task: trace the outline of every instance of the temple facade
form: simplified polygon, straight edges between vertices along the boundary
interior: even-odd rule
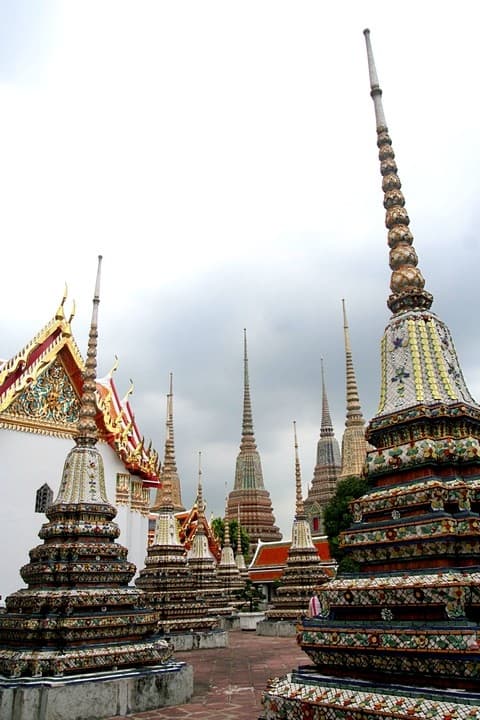
[[[257,449],[254,433],[249,380],[246,331],[244,331],[244,392],[241,447],[236,462],[234,489],[229,493],[227,506],[228,520],[237,519],[239,512],[241,524],[250,537],[250,550],[252,554],[258,540],[267,541],[280,540],[282,536],[275,522],[270,495],[264,485],[260,455]]]
[[[368,29],[365,33],[372,99],[374,103],[381,174],[390,251],[391,291],[387,304],[392,314],[381,341],[381,381],[379,409],[367,427],[367,439],[374,448],[367,453],[368,493],[352,503],[353,525],[341,535],[343,548],[358,568],[357,572],[336,579],[319,589],[320,611],[318,617],[302,623],[298,637],[300,645],[314,663],[318,674],[297,672],[285,680],[273,683],[264,698],[265,718],[306,717],[317,719],[328,717],[388,718],[477,718],[480,714],[480,566],[480,408],[466,385],[449,329],[430,309],[433,301],[420,271],[384,111]]]
[[[17,570],[28,560],[28,549],[36,544],[39,522],[58,489],[58,480],[51,472],[51,467],[61,466],[76,434],[85,365],[72,332],[73,312],[66,314],[66,293],[52,319],[13,358],[0,363],[0,448],[5,477],[19,480],[5,482],[3,488],[4,499],[0,508],[0,539],[4,547],[9,547],[9,562],[4,564],[0,578],[0,595],[4,598],[18,588],[21,580]],[[104,467],[107,492],[117,508],[117,521],[131,561],[141,567],[144,561],[151,487],[158,487],[160,467],[158,455],[153,447],[144,443],[128,398],[130,390],[122,400],[113,379],[116,363],[110,374],[96,381],[96,420]]]
[[[306,499],[304,503],[304,509],[309,521],[312,534],[324,534],[324,509],[334,494],[341,469],[341,459],[339,445],[334,433],[326,390],[323,358],[321,362],[322,386],[322,413],[320,435],[317,445],[316,460],[312,482]]]

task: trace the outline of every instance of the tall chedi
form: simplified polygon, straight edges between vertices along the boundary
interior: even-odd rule
[[[345,303],[342,298],[342,303],[344,327],[344,336],[346,367],[346,415],[345,428],[342,440],[342,459],[339,479],[344,479],[353,476],[361,476],[364,471],[367,449],[367,443],[365,437],[365,423],[362,413],[353,362]]]
[[[264,486],[261,462],[254,435],[249,380],[246,331],[244,329],[244,391],[242,433],[240,451],[237,457],[234,488],[229,494],[227,511],[229,521],[237,517],[239,506],[241,524],[250,537],[250,548],[252,552],[258,540],[267,541],[280,540],[282,536],[275,522],[270,495]]]
[[[281,577],[272,606],[266,613],[266,622],[284,620],[294,622],[307,612],[310,596],[317,587],[328,579],[321,567],[319,555],[313,543],[309,523],[305,514],[302,493],[302,485],[296,426],[294,421],[295,475],[295,515],[292,528],[292,540],[289,550],[285,569]]]
[[[173,508],[173,512],[180,512],[186,510],[182,504],[181,491],[181,486],[176,464],[174,434],[173,411],[173,373],[170,373],[170,383],[169,392],[167,396],[166,431],[164,453],[164,460],[160,478],[161,486],[157,491],[155,500],[151,508],[152,512],[156,512],[163,506],[163,487],[168,486],[169,500]]]
[[[339,445],[334,433],[329,407],[326,389],[323,359],[321,360],[322,396],[322,413],[320,435],[317,445],[316,460],[313,479],[304,504],[305,510],[309,520],[312,532],[318,534],[324,532],[324,523],[323,516],[325,507],[333,496],[335,492],[341,468],[341,462]]]
[[[369,493],[352,503],[354,524],[340,536],[343,549],[358,566],[358,572],[335,580],[319,590],[321,616],[302,625],[298,641],[316,665],[320,675],[311,684],[298,671],[292,678],[299,696],[308,688],[310,717],[326,717],[326,707],[338,709],[337,717],[345,717],[346,706],[352,718],[480,718],[480,441],[480,409],[466,386],[449,330],[430,309],[433,299],[420,272],[390,137],[387,128],[368,30],[365,31],[371,90],[374,105],[391,268],[391,293],[387,302],[392,314],[381,341],[381,381],[379,409],[367,428],[367,438],[374,447],[367,455]],[[267,700],[276,703],[264,717],[276,717],[278,697]],[[286,699],[286,684],[280,693]]]
[[[76,708],[64,709],[63,717],[94,717],[88,706],[91,698],[98,698],[94,716],[102,718],[102,683],[95,683],[96,673],[161,663],[172,654],[168,645],[156,635],[157,613],[146,605],[142,592],[128,585],[135,572],[135,566],[127,560],[127,549],[115,542],[120,532],[113,520],[117,512],[106,496],[103,459],[97,447],[96,364],[97,334],[101,257],[99,260],[78,424],[78,432],[73,449],[67,455],[58,494],[46,512],[48,520],[38,533],[43,543],[30,551],[30,562],[19,571],[27,586],[6,598],[6,612],[0,616],[0,673],[11,678],[57,676],[87,673],[92,684],[82,695],[83,681],[77,683]],[[46,707],[56,691],[49,686],[45,690],[41,715],[47,717]],[[37,716],[34,705],[39,699],[31,697],[30,717]],[[2,717],[10,717],[8,709],[2,705]],[[111,712],[113,695],[111,691],[107,708]],[[8,691],[1,690],[2,704]],[[147,709],[151,706],[140,704],[136,709]]]

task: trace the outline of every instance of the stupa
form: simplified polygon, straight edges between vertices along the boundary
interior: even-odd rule
[[[234,488],[229,494],[228,501],[228,520],[236,519],[239,505],[242,525],[250,537],[250,551],[253,552],[258,540],[280,540],[282,536],[276,525],[269,492],[265,489],[260,456],[257,448],[254,434],[249,379],[246,330],[244,330],[244,390],[242,432],[240,451],[237,457]]]
[[[265,717],[353,718],[408,718],[475,719],[480,717],[480,570],[479,566],[480,408],[467,389],[449,330],[430,309],[433,299],[420,272],[391,142],[387,128],[368,30],[365,31],[372,97],[374,102],[392,275],[388,305],[392,313],[381,343],[382,372],[379,409],[367,428],[367,439],[374,447],[367,459],[370,492],[352,504],[354,524],[343,534],[343,547],[358,564],[358,573],[338,578],[319,590],[321,615],[299,627],[299,643],[315,664],[317,674],[297,672],[287,681],[274,682],[265,698]]]
[[[316,534],[324,533],[324,521],[323,516],[326,505],[334,495],[341,468],[341,462],[339,445],[334,433],[326,389],[324,367],[322,358],[321,363],[322,389],[322,413],[320,435],[317,445],[316,458],[313,479],[304,504],[305,512],[309,520],[312,532]]]
[[[176,494],[167,473],[164,477],[162,489],[157,492],[157,518],[153,543],[148,547],[145,565],[136,581],[136,585],[145,592],[146,600],[158,613],[160,631],[167,636],[169,642],[176,651],[203,647],[217,647],[217,633],[212,634],[212,630],[218,626],[218,620],[212,616],[208,616],[204,599],[194,587],[194,580],[191,570],[188,568],[185,549],[179,538],[177,521],[174,512],[174,498]]]
[[[142,592],[127,585],[135,573],[135,566],[127,560],[127,549],[116,542],[120,530],[113,520],[117,512],[106,497],[103,460],[97,448],[97,435],[95,393],[97,334],[101,257],[98,267],[75,446],[67,455],[58,494],[46,512],[48,522],[42,526],[39,535],[44,542],[30,551],[30,562],[20,570],[27,587],[6,598],[6,612],[0,616],[0,672],[4,679],[0,683],[2,718],[28,719],[35,717],[81,718],[110,716],[115,709],[130,712],[186,700],[193,690],[191,667],[179,682],[185,686],[176,697],[172,684],[170,700],[158,693],[159,685],[169,685],[168,673],[177,675],[181,666],[157,665],[169,659],[172,650],[156,633],[158,614],[146,606]],[[139,683],[145,687],[144,696],[138,696]],[[157,666],[155,670],[145,671],[146,666]]]
[[[294,634],[295,630],[294,623],[306,614],[310,598],[314,590],[328,579],[327,575],[322,570],[318,553],[313,543],[309,523],[305,513],[302,495],[302,482],[296,428],[296,423],[294,424],[295,472],[296,506],[295,516],[292,527],[292,540],[289,550],[285,569],[281,577],[280,583],[271,607],[266,611],[266,618],[256,630],[262,634],[267,634],[265,625],[270,624],[275,625],[281,621],[286,621],[287,628],[275,628],[271,634]]]
[[[235,560],[235,556],[230,541],[230,533],[229,522],[227,516],[227,509],[225,509],[224,532],[224,539],[221,553],[221,557],[216,570],[217,577],[221,585],[225,589],[226,598],[234,603],[237,591],[244,587],[245,582],[241,575],[240,570]]]
[[[199,453],[197,504],[198,516],[195,535],[190,549],[187,554],[188,566],[193,576],[193,588],[204,597],[206,607],[209,615],[221,617],[231,616],[235,610],[228,600],[225,590],[217,576],[217,562],[210,550],[206,530],[205,506],[203,496],[201,461],[201,453]]]
[[[341,469],[339,476],[339,481],[349,477],[358,477],[363,475],[368,445],[365,436],[365,423],[361,408],[359,394],[353,362],[348,323],[345,304],[345,300],[342,299],[346,369],[346,415],[345,428],[342,440]]]

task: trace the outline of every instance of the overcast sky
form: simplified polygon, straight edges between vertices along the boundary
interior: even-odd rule
[[[118,354],[117,386],[123,396],[132,377],[136,388],[131,400],[141,432],[163,453],[165,406],[169,372],[174,371],[176,452],[185,505],[193,502],[197,477],[197,452],[202,449],[206,501],[210,512],[223,513],[226,483],[231,490],[241,431],[243,327],[247,327],[254,425],[266,483],[280,529],[289,537],[294,507],[293,419],[297,422],[304,486],[312,477],[321,417],[320,357],[324,358],[331,414],[340,443],[345,419],[345,380],[341,297],[346,298],[354,360],[365,419],[375,414],[379,395],[379,341],[388,318],[389,270],[373,110],[362,30],[369,26],[389,125],[426,288],[436,297],[432,309],[450,326],[470,392],[480,399],[477,322],[480,135],[478,2],[303,2],[263,1],[45,2],[6,0],[0,6],[0,235],[2,239],[0,357],[11,357],[52,317],[66,283],[78,309],[72,328],[81,350],[85,352],[98,253],[103,254],[98,374],[107,374]]]

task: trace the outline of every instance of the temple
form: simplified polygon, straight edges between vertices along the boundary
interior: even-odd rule
[[[28,560],[27,549],[37,542],[38,513],[44,513],[53,498],[56,482],[52,483],[51,468],[63,464],[77,430],[85,364],[72,332],[73,311],[66,313],[66,290],[59,305],[51,319],[25,346],[10,359],[0,364],[0,446],[4,471],[8,476],[18,478],[18,482],[4,486],[4,501],[0,508],[1,537],[6,544],[12,536],[17,540],[9,546],[9,563],[3,568],[0,580],[0,594],[3,598],[18,589],[20,578],[17,570]],[[112,498],[117,509],[117,521],[123,538],[128,539],[129,560],[140,567],[144,560],[151,489],[159,486],[160,464],[158,454],[151,443],[144,443],[129,397],[132,387],[122,400],[113,377],[118,364],[117,360],[108,375],[96,381],[96,421],[104,466],[107,495]]]
[[[239,511],[242,526],[250,536],[250,549],[253,553],[258,540],[267,541],[280,540],[282,536],[275,522],[270,495],[264,486],[261,462],[254,435],[249,379],[246,332],[244,329],[244,391],[242,433],[240,451],[237,457],[236,465],[234,489],[229,493],[227,511],[229,520],[236,519]]]
[[[321,364],[322,386],[322,413],[320,435],[317,445],[316,458],[313,479],[304,504],[305,512],[309,520],[312,533],[317,534],[324,534],[324,509],[334,494],[340,473],[341,467],[340,451],[337,439],[335,437],[329,407],[325,381],[323,358]]]
[[[381,381],[379,409],[367,427],[367,439],[374,448],[367,453],[368,494],[352,503],[353,525],[341,535],[344,549],[359,569],[356,573],[336,579],[319,589],[320,615],[299,627],[299,643],[315,664],[315,671],[308,674],[300,670],[285,680],[273,682],[264,699],[265,719],[284,717],[323,718],[333,716],[341,718],[477,718],[480,713],[480,646],[479,641],[480,575],[479,568],[480,530],[478,515],[480,508],[480,409],[467,388],[448,327],[430,310],[433,300],[420,271],[384,111],[368,29],[365,33],[372,99],[374,103],[381,174],[390,251],[391,291],[387,304],[392,313],[381,342]]]
[[[365,422],[362,414],[352,355],[347,317],[346,313],[345,300],[342,300],[344,327],[344,336],[346,367],[346,415],[345,428],[342,440],[342,452],[341,469],[339,480],[363,475],[368,445],[365,436]]]
[[[48,520],[41,528],[39,536],[43,542],[30,551],[30,562],[21,569],[21,576],[28,585],[6,598],[6,612],[0,616],[0,674],[7,678],[19,679],[17,686],[11,682],[2,688],[2,714],[9,718],[24,718],[46,714],[47,705],[66,690],[65,676],[84,676],[78,687],[82,707],[71,708],[65,717],[92,717],[92,700],[98,717],[105,717],[105,712],[110,710],[113,694],[102,681],[107,671],[162,665],[171,655],[171,648],[157,634],[157,613],[147,606],[141,592],[129,586],[136,567],[127,560],[127,549],[118,543],[119,528],[113,521],[117,512],[107,499],[102,456],[97,448],[98,432],[96,421],[96,356],[101,257],[99,258],[86,363],[83,378],[75,444],[67,455],[57,496],[46,510]],[[49,678],[49,684],[42,687],[43,699],[29,684],[32,678]],[[112,679],[117,692],[121,693],[122,680],[118,675]],[[133,701],[133,708],[148,709],[152,706],[142,700],[139,704]],[[61,676],[63,682],[53,690],[50,680]],[[22,710],[15,697],[19,690],[23,696]],[[157,693],[153,705],[163,704]]]

